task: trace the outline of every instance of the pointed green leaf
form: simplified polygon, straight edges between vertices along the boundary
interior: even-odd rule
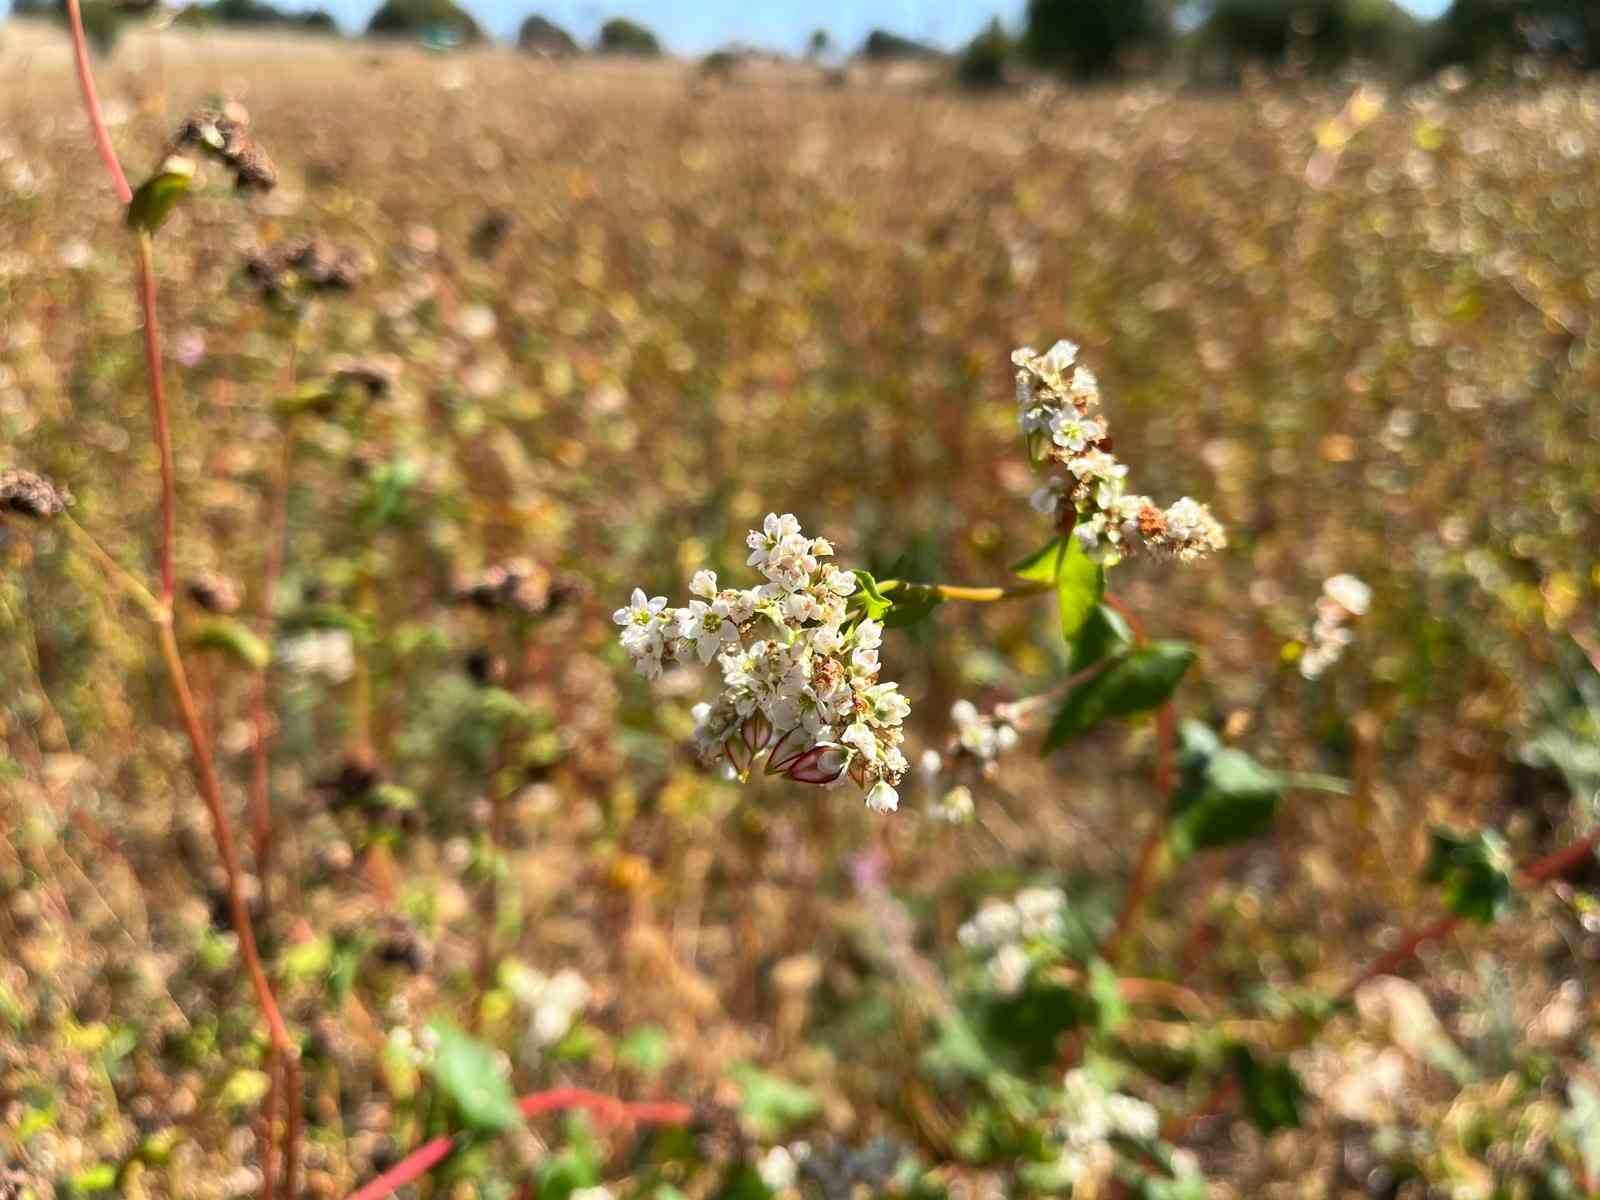
[[[1058,538],[1013,566],[1013,572],[1023,579],[1055,585],[1062,636],[1069,642],[1076,638],[1101,599],[1104,591],[1104,568],[1088,557],[1079,540],[1069,535]]]
[[[743,1123],[755,1136],[777,1140],[790,1128],[813,1117],[819,1109],[819,1103],[810,1090],[763,1071],[749,1064],[738,1064],[729,1071],[741,1089],[740,1117]]]
[[[188,160],[176,155],[168,158],[159,170],[137,189],[128,205],[127,222],[129,227],[153,234],[165,223],[175,206],[188,192],[194,172],[194,165]]]
[[[429,1025],[437,1039],[437,1048],[432,1067],[435,1085],[454,1105],[463,1123],[472,1131],[489,1134],[500,1132],[518,1123],[522,1117],[495,1050],[448,1022],[437,1020]]]
[[[1131,715],[1157,707],[1171,695],[1196,657],[1195,649],[1181,643],[1155,642],[1126,655],[1071,691],[1057,712],[1044,741],[1044,751],[1049,752],[1103,720]]]
[[[256,670],[265,669],[270,659],[270,651],[265,641],[238,621],[221,617],[208,620],[198,625],[189,639],[195,649],[215,650],[228,656],[243,665]]]
[[[1260,1060],[1247,1046],[1235,1045],[1230,1054],[1231,1063],[1240,1081],[1246,1115],[1261,1132],[1269,1134],[1279,1130],[1299,1128],[1302,1123],[1300,1110],[1305,1092],[1299,1077],[1285,1060]]]
[[[857,592],[851,597],[851,604],[862,612],[867,619],[882,622],[892,606],[892,602],[880,591],[878,583],[868,571],[856,569],[851,572],[856,577],[858,584]]]
[[[1507,845],[1498,833],[1488,829],[1471,836],[1458,835],[1447,829],[1437,828],[1431,831],[1431,854],[1424,871],[1424,882],[1441,885],[1446,906],[1458,916],[1483,924],[1491,923],[1504,913],[1513,895],[1512,863]]]
[[[1127,1006],[1122,996],[1116,971],[1104,960],[1096,957],[1089,965],[1088,990],[1096,1010],[1096,1024],[1101,1032],[1113,1033],[1126,1021],[1128,1013]]]
[[[1241,751],[1216,745],[1211,730],[1199,725],[1213,739],[1203,754],[1197,747],[1193,723],[1186,723],[1184,731],[1183,778],[1173,798],[1169,814],[1168,840],[1173,852],[1182,859],[1197,851],[1229,845],[1258,835],[1269,828],[1276,814],[1283,788],[1283,778]]]
[[[1133,633],[1126,619],[1112,608],[1102,603],[1095,606],[1074,641],[1068,670],[1070,674],[1075,674],[1104,659],[1121,654],[1133,644]]]

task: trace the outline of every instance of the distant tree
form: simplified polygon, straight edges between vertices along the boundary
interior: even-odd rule
[[[1529,54],[1569,61],[1590,69],[1600,67],[1600,4],[1593,0],[1455,0],[1448,11],[1435,23],[1427,53],[1428,65],[1435,67],[1457,64],[1485,67],[1508,63],[1512,58]]]
[[[818,28],[812,32],[807,43],[806,58],[815,60],[822,57],[832,51],[833,43],[830,34],[824,29]]]
[[[579,53],[579,48],[574,38],[564,29],[542,16],[535,14],[528,17],[519,28],[517,44],[523,51],[553,58],[574,56]]]
[[[864,60],[879,62],[929,60],[941,57],[939,51],[925,44],[879,29],[874,29],[867,37],[859,53]]]
[[[1230,74],[1249,61],[1275,66],[1291,63],[1317,72],[1335,69],[1357,58],[1396,70],[1413,64],[1419,46],[1421,26],[1392,0],[1215,0],[1197,36],[1203,51],[1221,59]]]
[[[450,0],[386,0],[369,21],[366,32],[368,36],[398,36],[432,40],[450,39],[471,44],[483,40],[484,34],[472,16]]]
[[[643,26],[627,19],[619,17],[607,21],[600,29],[596,49],[600,54],[642,57],[658,57],[662,52],[659,42],[655,34]]]
[[[303,13],[283,10],[260,0],[216,0],[209,4],[193,4],[180,11],[174,21],[181,27],[202,27],[225,26],[256,28],[280,28],[322,33],[338,33],[338,27],[331,15],[320,10]]]
[[[113,52],[130,14],[123,11],[111,0],[83,0],[80,7],[86,38],[95,53],[108,56]],[[49,17],[64,23],[66,18],[65,0],[13,0],[12,16],[31,17]]]
[[[1027,58],[1037,66],[1082,79],[1100,78],[1117,74],[1133,52],[1162,44],[1170,33],[1167,6],[1159,0],[1028,0],[1023,45]]]
[[[991,89],[1003,86],[1006,81],[1006,71],[1015,51],[1014,43],[996,18],[965,47],[958,62],[957,79],[963,86],[976,89]]]

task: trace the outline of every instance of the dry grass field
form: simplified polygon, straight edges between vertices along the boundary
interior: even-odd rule
[[[1104,932],[1156,811],[1150,723],[1098,730],[1052,755],[1020,754],[974,785],[975,819],[949,824],[909,779],[896,815],[866,812],[854,790],[724,781],[688,752],[700,671],[636,678],[610,618],[635,585],[677,597],[700,567],[746,583],[744,531],[788,511],[877,576],[992,585],[1049,535],[1017,437],[1010,350],[1070,336],[1099,376],[1121,456],[1153,494],[1204,498],[1229,531],[1229,549],[1200,565],[1130,561],[1115,588],[1152,634],[1201,648],[1177,707],[1274,769],[1347,781],[1335,790],[1288,790],[1270,832],[1166,867],[1117,966],[1127,1010],[1088,1033],[1049,1026],[1048,1064],[1115,1064],[1115,1086],[1173,1123],[1205,1106],[1235,1045],[1294,1064],[1299,1127],[1263,1132],[1230,1107],[1171,1135],[1216,1196],[1583,1197],[1600,1173],[1600,866],[1518,893],[1495,925],[1462,924],[1328,1014],[1317,1007],[1409,927],[1446,911],[1423,875],[1431,827],[1499,830],[1512,860],[1529,864],[1593,828],[1600,739],[1600,85],[1554,81],[1510,91],[1395,91],[1369,125],[1339,131],[1349,89],[1035,91],[984,98],[860,78],[835,87],[799,68],[707,81],[690,66],[535,63],[503,48],[451,56],[342,42],[133,33],[97,69],[113,138],[135,185],[158,165],[183,114],[223,99],[241,104],[282,177],[269,195],[239,199],[212,167],[155,242],[180,510],[178,575],[236,580],[244,627],[270,602],[272,857],[260,873],[249,808],[254,678],[236,636],[187,599],[175,618],[246,860],[261,948],[304,1056],[304,1195],[340,1198],[436,1133],[444,1117],[426,1068],[427,1023],[446,1015],[500,1052],[519,1093],[559,1083],[694,1105],[698,1124],[682,1136],[538,1124],[462,1153],[433,1196],[996,1196],[1068,1194],[1028,1121],[1045,1073],[973,1067],[954,1033],[972,987],[958,932],[988,897],[1057,886],[1084,930]],[[264,1043],[150,622],[61,525],[0,520],[0,1197],[258,1195]],[[160,514],[129,240],[89,135],[60,31],[0,25],[0,467],[30,467],[72,490],[72,518],[128,570],[151,576]],[[882,651],[910,704],[906,752],[943,744],[956,699],[989,706],[1056,686],[1070,665],[1046,601],[944,607]],[[250,252],[309,233],[349,253],[357,283],[288,305],[244,270]],[[1345,657],[1312,681],[1294,663],[1325,579],[1348,572],[1373,588]],[[460,603],[464,581],[521,556],[533,601],[507,609]],[[1074,1195],[1192,1196],[1139,1159]],[[285,558],[275,596],[262,597],[286,444]],[[372,396],[316,386],[355,367],[383,376]],[[805,1161],[788,1183],[774,1145]]]

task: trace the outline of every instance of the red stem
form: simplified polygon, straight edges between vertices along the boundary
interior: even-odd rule
[[[1137,923],[1145,902],[1153,889],[1160,860],[1160,851],[1166,835],[1166,815],[1175,782],[1176,720],[1174,707],[1170,700],[1163,703],[1156,711],[1157,757],[1154,772],[1156,788],[1161,800],[1161,806],[1145,839],[1117,922],[1101,949],[1101,957],[1111,963]]]
[[[176,539],[176,513],[175,480],[169,412],[161,360],[160,335],[157,311],[157,286],[153,255],[153,244],[149,233],[141,231],[138,236],[139,276],[139,291],[143,317],[143,338],[152,411],[153,431],[158,446],[161,478],[162,532],[160,551],[160,598],[170,612],[175,594],[174,550]]]
[[[86,113],[92,128],[98,153],[111,179],[119,201],[124,207],[130,203],[133,193],[119,162],[106,126],[91,68],[79,0],[66,0],[67,12],[76,72]]]
[[[628,1122],[659,1125],[686,1124],[692,1119],[693,1111],[688,1105],[674,1102],[633,1104],[600,1094],[570,1087],[529,1094],[518,1102],[522,1116],[529,1118],[552,1112],[584,1109],[601,1120],[619,1124]],[[450,1156],[458,1148],[457,1135],[436,1138],[424,1144],[388,1171],[348,1196],[346,1200],[381,1200],[424,1174]]]

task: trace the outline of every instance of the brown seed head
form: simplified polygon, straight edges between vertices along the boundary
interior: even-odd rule
[[[58,489],[50,480],[34,472],[14,468],[0,471],[0,512],[8,512],[41,521],[50,520],[63,513],[73,502],[71,494],[65,489]]]

